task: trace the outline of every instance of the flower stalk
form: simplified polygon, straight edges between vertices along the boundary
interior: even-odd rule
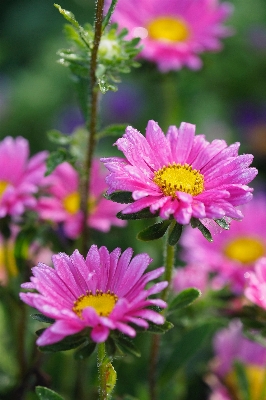
[[[97,356],[98,376],[98,386],[99,400],[106,400],[108,395],[107,393],[106,380],[105,372],[106,372],[105,364],[104,360],[106,355],[105,348],[105,342],[101,343],[99,343],[97,347]]]

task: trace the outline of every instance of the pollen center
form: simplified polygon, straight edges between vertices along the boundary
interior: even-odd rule
[[[176,196],[176,191],[180,191],[188,193],[194,196],[200,194],[204,189],[204,178],[202,174],[198,171],[187,164],[182,165],[174,163],[166,166],[155,172],[153,180],[161,189],[165,196],[172,196],[174,199]]]
[[[73,311],[81,318],[83,309],[90,307],[94,308],[98,315],[103,316],[108,316],[112,311],[118,299],[118,298],[115,294],[108,291],[105,293],[97,290],[95,294],[89,293],[85,295],[80,296],[75,302],[73,307]]]
[[[224,254],[230,259],[234,260],[239,261],[244,264],[249,264],[254,262],[265,254],[265,246],[263,242],[256,238],[250,237],[245,237],[243,236],[229,242],[226,246],[224,250]]]
[[[4,181],[0,181],[0,198],[1,198],[8,185],[8,182]]]
[[[176,42],[182,42],[186,40],[189,36],[189,30],[187,24],[182,20],[178,18],[168,17],[160,17],[153,19],[149,24],[147,28],[150,39],[158,40]]]
[[[259,366],[253,365],[248,365],[244,367],[247,379],[249,386],[250,399],[255,400],[265,399],[266,394],[265,379],[265,368]],[[238,382],[238,378],[236,373],[234,370],[229,373],[225,376],[224,382],[230,391],[230,394],[234,397],[231,397],[237,400],[242,398],[242,392],[239,386]]]
[[[78,192],[73,192],[66,196],[63,200],[63,205],[65,210],[72,215],[77,213],[80,209],[80,196]],[[88,209],[90,213],[93,213],[95,211],[96,207],[96,199],[93,197],[91,197],[88,201]]]

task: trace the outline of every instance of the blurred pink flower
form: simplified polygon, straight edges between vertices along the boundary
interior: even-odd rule
[[[78,173],[69,163],[65,162],[57,167],[50,176],[47,177],[47,184],[49,184],[47,191],[48,196],[40,198],[37,210],[41,218],[46,220],[50,220],[57,223],[63,223],[64,234],[70,238],[75,239],[81,233],[83,216],[80,210],[80,197],[78,192],[79,186],[79,178]],[[105,178],[108,172],[101,169],[101,164],[98,160],[94,160],[92,166],[90,200],[88,205],[90,213],[88,221],[88,225],[92,228],[105,232],[110,231],[111,225],[124,226],[126,222],[118,219],[116,215],[121,209],[121,205],[117,204],[105,199],[103,195],[106,190]]]
[[[185,261],[199,265],[209,266],[209,272],[216,272],[217,276],[213,280],[213,288],[220,288],[228,284],[235,293],[242,293],[247,281],[249,274],[254,268],[255,262],[261,257],[266,255],[266,215],[265,211],[266,203],[266,197],[261,195],[256,197],[249,203],[240,208],[244,215],[243,221],[231,221],[229,230],[218,233],[213,235],[213,242],[209,243],[197,230],[189,228],[184,232],[181,238],[181,243],[184,247],[183,258]]]
[[[204,135],[195,136],[195,125],[183,122],[179,128],[170,125],[166,137],[157,123],[149,120],[146,132],[146,138],[138,131],[132,127],[127,127],[125,134],[115,143],[127,158],[112,157],[101,159],[110,172],[106,179],[109,194],[118,190],[130,191],[135,201],[123,210],[124,214],[134,213],[148,207],[152,213],[159,211],[160,218],[167,219],[172,215],[179,224],[189,224],[191,217],[200,218],[221,218],[225,216],[238,219],[242,218],[242,214],[235,206],[248,202],[252,197],[252,189],[246,185],[256,176],[257,172],[256,168],[248,168],[254,157],[248,154],[238,156],[239,142],[227,147],[225,140],[215,140],[210,143],[205,139]]]
[[[235,320],[230,323],[229,327],[221,330],[214,336],[214,346],[215,358],[212,364],[212,370],[218,379],[217,383],[212,379],[214,383],[213,387],[214,393],[222,395],[219,397],[211,397],[211,400],[241,399],[240,390],[235,369],[235,362],[239,362],[243,365],[249,385],[250,397],[253,400],[258,400],[265,398],[262,394],[265,389],[264,385],[266,369],[265,370],[266,358],[266,350],[263,346],[244,337],[242,331],[242,326],[240,322]],[[229,397],[226,396],[228,392]],[[221,383],[223,383],[224,389]]]
[[[9,238],[11,239],[5,240],[3,238],[1,234],[0,236],[0,286],[4,286],[8,284],[9,277],[13,277],[17,276],[18,272],[16,261],[14,255],[14,237]]]
[[[21,215],[25,210],[34,208],[36,204],[36,199],[34,195],[36,194],[42,182],[42,181],[46,167],[44,162],[47,155],[47,152],[41,152],[29,159],[29,144],[27,140],[21,137],[14,138],[10,137],[6,137],[3,141],[0,142],[0,219],[8,215],[15,216]]]
[[[176,268],[174,274],[172,284],[173,291],[178,292],[191,287],[195,288],[203,292],[206,290],[208,283],[208,270],[203,268],[199,268],[198,265],[189,265],[182,268]]]
[[[127,28],[129,32],[128,38],[139,37],[142,39],[141,43],[144,47],[140,54],[141,57],[157,64],[159,69],[163,72],[171,70],[178,70],[185,66],[192,69],[198,69],[202,66],[202,62],[198,55],[199,54],[206,51],[219,51],[222,46],[219,39],[231,34],[232,30],[224,26],[223,23],[232,12],[232,5],[224,2],[220,4],[218,0],[134,0],[122,0],[118,2],[111,21],[118,23],[121,28]],[[106,12],[111,2],[107,1]]]
[[[266,258],[264,257],[256,262],[254,269],[254,272],[250,272],[248,278],[248,284],[245,290],[245,296],[252,302],[265,309],[266,309]]]
[[[33,275],[31,281],[22,285],[24,289],[36,290],[40,293],[20,293],[21,299],[29,305],[36,308],[42,313],[56,321],[38,338],[37,344],[43,346],[60,341],[65,337],[81,331],[88,326],[92,328],[91,337],[94,342],[102,342],[106,340],[110,331],[116,329],[132,337],[136,336],[136,331],[130,324],[134,324],[147,329],[149,320],[156,324],[163,324],[165,318],[160,314],[146,307],[152,306],[166,307],[166,303],[159,299],[147,299],[148,296],[158,293],[167,286],[167,281],[157,283],[145,290],[146,284],[162,275],[164,267],[143,274],[152,260],[147,254],[143,253],[132,258],[133,251],[130,247],[121,254],[121,249],[117,248],[109,254],[106,247],[97,248],[94,244],[90,249],[85,260],[77,250],[69,257],[63,252],[53,256],[54,269],[42,263],[32,269]]]

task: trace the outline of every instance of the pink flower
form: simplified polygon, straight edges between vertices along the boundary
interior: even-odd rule
[[[228,3],[219,4],[219,0],[134,0],[121,0],[117,5],[112,18],[112,22],[117,22],[121,28],[127,28],[129,32],[128,38],[141,37],[141,43],[144,47],[140,54],[142,58],[156,63],[161,71],[178,70],[185,66],[192,69],[198,69],[202,66],[202,62],[198,55],[205,51],[216,51],[220,50],[222,46],[219,39],[232,34],[231,30],[222,25],[232,11],[232,5]],[[112,2],[109,0],[107,6]]]
[[[265,309],[266,309],[266,257],[262,257],[255,265],[254,272],[250,272],[248,278],[248,284],[245,290],[245,296],[252,302]]]
[[[3,141],[0,142],[0,219],[8,215],[15,216],[21,215],[25,210],[34,208],[36,204],[36,199],[34,195],[37,193],[42,181],[46,167],[44,161],[47,155],[47,152],[42,152],[29,159],[29,144],[27,140],[21,137],[14,138],[10,137],[6,137]]]
[[[182,268],[178,268],[175,270],[172,282],[172,287],[175,292],[179,292],[185,289],[193,287],[203,292],[207,289],[208,281],[208,271],[204,268],[199,268],[198,265],[189,265]]]
[[[247,154],[238,157],[239,142],[229,146],[222,140],[215,140],[209,143],[203,135],[195,136],[195,125],[183,122],[179,128],[170,125],[166,137],[156,122],[149,120],[146,132],[146,138],[139,132],[130,126],[126,129],[126,133],[115,143],[125,155],[126,159],[115,157],[102,159],[110,173],[107,178],[108,190],[109,194],[118,190],[131,192],[135,201],[123,210],[124,214],[134,213],[148,207],[153,214],[158,211],[161,219],[168,219],[172,215],[179,224],[189,224],[191,217],[200,218],[221,218],[225,216],[238,219],[242,217],[242,213],[235,207],[248,201],[252,198],[252,189],[246,185],[257,175],[257,169],[248,167],[254,156]]]
[[[240,321],[232,321],[228,327],[219,331],[214,338],[214,347],[215,357],[212,368],[213,372],[219,380],[216,382],[212,378],[214,392],[217,396],[209,400],[217,400],[238,399],[242,398],[235,369],[235,362],[240,362],[244,369],[249,384],[250,398],[253,400],[258,400],[265,397],[262,394],[264,389],[265,375],[266,351],[265,347],[244,337],[242,333],[242,327]],[[221,386],[221,381],[225,386]],[[221,397],[217,397],[219,393]],[[228,392],[228,398],[226,396]]]
[[[21,299],[29,305],[36,308],[42,313],[56,321],[38,338],[37,344],[43,346],[60,341],[65,337],[81,331],[87,327],[92,328],[91,335],[92,340],[96,342],[102,342],[106,340],[110,331],[116,329],[133,338],[136,334],[135,330],[130,324],[134,324],[144,328],[148,328],[148,320],[156,324],[163,324],[164,320],[163,316],[147,307],[153,305],[165,308],[167,303],[159,299],[147,299],[148,296],[159,292],[167,286],[167,282],[157,283],[145,290],[146,284],[152,280],[159,277],[164,271],[163,267],[144,274],[151,260],[148,254],[143,253],[132,258],[133,251],[130,247],[121,254],[121,249],[117,248],[109,254],[108,250],[104,247],[98,248],[94,244],[90,249],[85,260],[76,249],[71,256],[61,253],[53,256],[54,269],[42,263],[32,269],[33,275],[30,282],[23,284],[22,288],[36,290],[40,293],[20,293]]]
[[[50,184],[48,191],[49,197],[42,197],[38,204],[38,211],[42,219],[49,220],[59,223],[63,223],[64,233],[70,238],[75,239],[81,233],[83,216],[80,210],[80,197],[78,192],[79,186],[79,177],[77,172],[69,163],[65,162],[58,166],[50,176],[48,176],[47,183]],[[121,205],[116,204],[105,199],[102,194],[106,191],[106,184],[105,182],[106,172],[101,169],[101,165],[98,160],[94,160],[92,167],[92,174],[90,198],[88,206],[90,211],[88,221],[89,226],[104,232],[110,231],[111,225],[121,226],[125,226],[125,222],[118,219],[116,215],[121,209]]]
[[[256,197],[249,203],[241,207],[244,217],[243,221],[231,221],[229,230],[213,235],[213,242],[209,243],[197,230],[189,228],[182,234],[181,243],[184,248],[183,257],[185,261],[199,265],[209,266],[209,271],[217,274],[212,283],[219,289],[225,285],[230,285],[232,290],[237,293],[242,293],[247,281],[249,274],[254,268],[255,262],[261,257],[266,256],[266,230],[265,232],[266,218],[265,210],[266,204],[266,198],[262,195]]]

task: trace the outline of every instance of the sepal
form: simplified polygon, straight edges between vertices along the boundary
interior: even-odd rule
[[[204,226],[200,220],[193,217],[191,219],[191,224],[192,228],[198,228],[204,237],[210,242],[212,242],[213,241],[212,236],[210,232],[206,227],[205,224]]]
[[[147,241],[156,240],[162,237],[166,232],[171,222],[170,220],[167,220],[160,222],[150,226],[142,231],[138,233],[137,238],[138,239],[143,241]]]

